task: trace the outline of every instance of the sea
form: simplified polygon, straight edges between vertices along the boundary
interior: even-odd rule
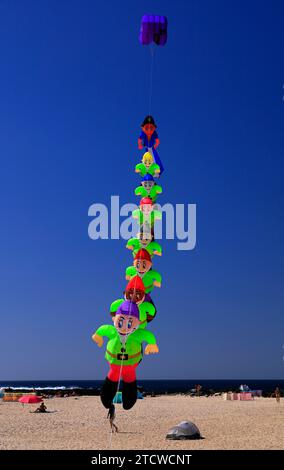
[[[196,379],[166,380],[138,380],[138,384],[145,392],[165,394],[166,393],[187,393],[193,390],[197,384],[201,385],[203,390],[218,392],[223,391],[233,391],[238,390],[241,384],[246,384],[250,390],[261,390],[266,393],[273,392],[277,386],[284,392],[284,379],[271,379],[267,380],[261,379],[254,379],[250,380],[244,379],[220,379],[216,380]],[[97,390],[101,388],[103,381],[93,380],[34,380],[30,381],[0,381],[0,388],[10,388],[14,390],[50,390],[67,391],[76,389],[80,389],[84,392],[88,393],[92,390]]]

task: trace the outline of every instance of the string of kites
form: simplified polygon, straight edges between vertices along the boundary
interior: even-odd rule
[[[134,191],[136,196],[140,197],[139,208],[133,211],[132,215],[138,222],[140,228],[137,238],[131,238],[127,243],[126,248],[133,252],[133,264],[125,269],[125,277],[128,282],[122,297],[112,302],[110,306],[110,314],[113,323],[100,326],[92,336],[93,341],[101,348],[104,343],[104,337],[107,338],[105,357],[109,365],[109,371],[101,389],[101,400],[103,405],[109,411],[108,415],[112,426],[115,414],[114,401],[119,388],[120,382],[122,382],[122,405],[125,410],[132,409],[137,399],[136,368],[142,360],[143,355],[156,354],[159,350],[154,334],[148,328],[148,324],[153,321],[157,313],[157,309],[152,297],[152,291],[156,288],[160,288],[162,280],[161,274],[153,268],[153,258],[162,255],[161,245],[155,241],[154,227],[155,221],[161,219],[162,215],[156,206],[157,198],[162,192],[162,187],[155,182],[162,176],[164,169],[157,149],[160,143],[154,118],[149,113],[141,124],[141,132],[138,139],[138,149],[143,152],[142,161],[135,166],[135,172],[143,179]],[[165,46],[167,39],[167,17],[155,15],[144,15],[142,18],[139,39],[142,45],[156,44],[158,46]],[[143,342],[147,343],[143,353]]]

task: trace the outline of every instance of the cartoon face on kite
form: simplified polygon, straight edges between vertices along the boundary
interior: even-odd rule
[[[151,257],[147,250],[143,249],[140,249],[136,254],[134,260],[133,265],[136,269],[137,273],[141,276],[142,276],[151,269],[152,265],[152,262]]]
[[[138,328],[140,323],[139,316],[139,310],[137,306],[134,302],[127,300],[120,305],[117,311],[115,316],[113,318],[114,325],[116,329],[120,336],[127,336],[134,332]]]
[[[142,129],[145,133],[148,138],[149,139],[150,139],[154,132],[156,128],[153,124],[145,124],[142,128]]]
[[[136,254],[134,259],[133,266],[126,267],[126,279],[131,279],[134,275],[136,278],[137,274],[141,276],[145,289],[146,294],[150,294],[154,287],[161,287],[161,283],[162,279],[161,275],[157,270],[151,269],[152,267],[151,255],[145,249],[140,249]],[[147,298],[147,302],[152,299]]]
[[[145,297],[145,288],[143,283],[140,277],[138,275],[133,277],[127,285],[125,290],[124,295],[125,300],[131,301],[139,305],[144,301]]]
[[[142,162],[148,170],[153,163],[154,161],[152,154],[149,152],[145,152],[142,158]]]
[[[153,233],[152,235],[151,231],[145,230],[147,231],[140,231],[138,235],[138,237],[140,241],[143,246],[146,246],[152,241],[153,237]]]
[[[140,232],[143,232],[143,238],[149,238],[150,234],[154,234],[154,223],[158,220],[162,220],[162,212],[154,209],[153,201],[147,197],[142,199],[141,203],[140,208],[133,211],[131,216],[135,219],[137,219],[140,226]]]
[[[146,294],[143,302],[138,304],[137,302],[137,305],[139,309],[139,317],[140,323],[139,328],[145,329],[146,328],[148,323],[152,321],[155,317],[157,312],[156,307],[150,295],[151,294]],[[120,306],[124,301],[125,300],[127,300],[124,295],[124,298],[121,298],[117,299],[111,303],[110,308],[110,312],[111,318],[115,316],[117,311]]]
[[[141,183],[142,187],[147,191],[148,195],[155,184],[153,176],[149,174],[146,174],[143,179]]]
[[[153,201],[153,205],[156,202],[158,195],[162,193],[162,187],[156,184],[152,175],[148,173],[146,173],[141,182],[140,186],[136,187],[134,192],[136,196],[140,196],[141,198],[148,197]]]
[[[142,303],[145,297],[145,293],[139,289],[131,288],[126,291],[125,292],[124,296],[125,300],[128,300],[133,302],[139,305],[140,304]]]
[[[151,138],[153,134],[157,127],[156,125],[153,117],[149,115],[150,116],[146,116],[141,126],[142,131],[145,133],[149,141],[150,141]]]
[[[143,178],[146,174],[149,174],[155,177],[159,177],[160,173],[160,166],[154,162],[154,159],[152,154],[148,151],[146,152],[145,152],[142,158],[142,163],[137,164],[135,168],[135,172],[140,174]]]
[[[141,125],[141,131],[140,135],[138,139],[138,147],[139,149],[146,148],[146,149],[151,148],[156,148],[160,143],[156,129],[157,127],[153,117],[151,115],[147,115]]]

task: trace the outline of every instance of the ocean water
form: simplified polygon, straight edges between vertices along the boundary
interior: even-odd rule
[[[273,379],[268,380],[258,379],[249,380],[243,379],[206,380],[202,379],[193,379],[187,380],[183,380],[138,380],[138,385],[143,387],[144,391],[159,393],[182,393],[187,392],[194,388],[196,384],[200,384],[204,390],[224,391],[233,390],[238,390],[240,384],[247,384],[251,390],[262,390],[266,392],[274,391],[277,386],[284,391],[284,379]],[[85,389],[99,389],[104,381],[91,380],[89,381],[85,380],[45,381],[43,380],[39,381],[35,380],[33,381],[0,381],[0,388],[12,388],[16,390],[27,389],[48,390],[68,390],[76,388]]]

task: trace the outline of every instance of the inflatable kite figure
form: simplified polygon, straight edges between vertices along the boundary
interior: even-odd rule
[[[145,287],[141,278],[138,275],[130,281],[127,285],[125,289],[124,295],[125,299],[133,302],[137,304],[138,305],[142,304],[145,300]]]
[[[128,300],[134,302],[138,306],[139,310],[139,317],[140,323],[139,328],[145,328],[149,322],[153,320],[156,314],[156,308],[149,294],[145,294],[145,287],[143,282],[140,276],[138,275],[132,277],[130,281],[127,285],[125,289],[124,295],[124,299],[118,299],[113,302],[110,307],[110,313],[112,317],[116,314],[117,310],[124,301],[124,300]]]
[[[154,164],[154,159],[151,153],[149,152],[145,152],[142,158],[142,163],[137,164],[135,167],[135,172],[140,174],[143,178],[146,174],[150,174],[150,175],[155,177],[159,177],[160,173],[160,167],[155,162]]]
[[[161,287],[161,275],[156,271],[152,269],[152,260],[150,255],[146,249],[140,249],[136,254],[134,259],[133,266],[129,266],[126,270],[126,279],[129,280],[138,275],[141,277],[144,285],[146,294],[152,293],[154,286]]]
[[[144,45],[148,45],[154,42],[158,46],[164,46],[167,41],[167,19],[165,16],[155,15],[147,15],[147,14],[142,17],[139,39],[141,44]]]
[[[141,182],[141,185],[136,188],[135,191],[135,195],[139,196],[143,198],[148,197],[152,199],[153,203],[155,203],[158,195],[162,193],[162,187],[156,184],[152,175],[148,174],[146,174],[143,178]]]
[[[105,408],[109,409],[110,420],[114,413],[114,409],[113,400],[118,390],[120,376],[122,379],[122,398],[123,408],[127,410],[133,407],[137,399],[136,369],[139,363],[142,359],[142,342],[148,343],[145,349],[145,355],[152,354],[159,352],[155,337],[150,331],[139,328],[140,323],[139,316],[139,310],[136,304],[130,301],[126,301],[121,304],[113,318],[114,325],[103,325],[96,330],[92,337],[93,341],[101,348],[104,342],[103,337],[108,337],[105,357],[109,364],[110,369],[101,390],[101,400]]]
[[[147,224],[149,229],[148,231],[152,229],[155,221],[160,220],[162,219],[162,215],[161,211],[155,210],[153,208],[153,202],[151,198],[147,197],[141,199],[140,204],[140,208],[133,211],[132,214],[133,218],[138,220],[139,226]]]
[[[147,322],[152,321],[157,312],[155,305],[152,299],[149,294],[145,292],[145,287],[141,278],[139,275],[132,277],[126,287],[124,294],[125,300],[129,300],[135,302],[139,307],[142,305],[147,303],[151,303],[154,307],[154,312],[151,308],[148,312],[146,308],[147,318]]]
[[[156,150],[160,143],[156,129],[157,127],[155,123],[154,119],[151,115],[147,115],[141,125],[142,130],[138,139],[138,147],[141,151],[144,148],[146,152],[152,153],[155,160],[155,163],[159,166],[160,176],[164,170],[161,160],[157,151]]]
[[[148,235],[148,238],[145,238],[143,233],[141,232],[142,233],[138,234],[138,238],[133,238],[129,239],[126,245],[126,248],[132,250],[133,254],[134,258],[136,254],[141,248],[145,248],[152,258],[154,254],[155,255],[162,256],[162,249],[160,244],[155,241],[152,241],[153,237],[152,233]]]

